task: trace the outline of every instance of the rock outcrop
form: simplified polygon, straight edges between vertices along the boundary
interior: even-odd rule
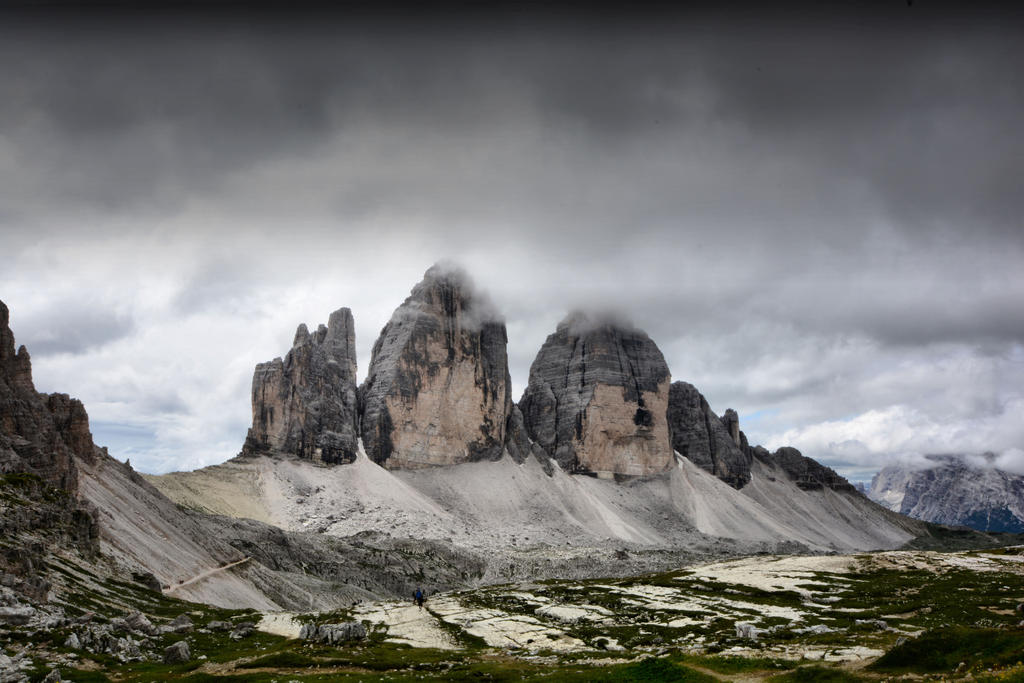
[[[23,345],[16,353],[7,307],[0,301],[0,537],[4,542],[0,548],[0,582],[35,600],[46,601],[50,583],[43,573],[45,555],[52,547],[75,551],[84,558],[94,559],[99,550],[98,529],[94,513],[76,499],[79,487],[78,458],[87,463],[106,455],[92,443],[87,414],[81,403],[65,394],[40,394],[34,389],[29,353]]]
[[[75,494],[79,485],[75,456],[89,460],[95,459],[98,450],[93,443],[86,412],[81,402],[64,394],[40,394],[35,390],[32,378],[30,355],[23,345],[15,352],[14,336],[9,327],[9,311],[4,303],[0,301],[0,472],[26,472],[38,475],[50,485]]]
[[[519,404],[529,436],[566,471],[602,476],[646,476],[667,470],[673,463],[667,420],[670,374],[660,350],[645,333],[626,324],[575,313],[561,322],[554,333],[548,337],[531,366],[528,386]]]
[[[312,335],[303,323],[297,329],[292,348],[285,357],[257,365],[252,382],[253,422],[243,449],[244,453],[268,452],[291,453],[303,458],[331,463],[341,463],[354,461],[358,448],[358,429],[355,338],[353,317],[349,309],[343,308],[331,313],[327,326],[321,325]]]
[[[668,419],[673,449],[703,469],[739,490],[750,481],[751,456],[741,432],[737,413],[730,408],[720,419],[711,409],[703,395],[691,384],[677,380],[670,386],[668,406]]]
[[[486,298],[476,292],[465,271],[435,264],[395,312],[374,345],[367,379],[359,390],[362,413],[362,436],[368,457],[387,468],[413,468],[499,458],[503,452],[506,424],[512,407],[507,357],[507,335],[505,325]]]
[[[751,449],[753,456],[767,463],[776,465],[782,470],[803,490],[815,490],[825,488],[853,493],[858,493],[857,489],[848,480],[841,476],[832,469],[819,463],[815,460],[803,455],[798,449],[791,447],[781,447],[771,454],[763,447],[757,446]]]

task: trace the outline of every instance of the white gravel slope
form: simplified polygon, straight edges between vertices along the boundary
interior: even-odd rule
[[[750,543],[796,541],[811,549],[848,551],[898,547],[916,534],[902,519],[856,494],[829,490],[803,491],[782,473],[755,461],[751,483],[739,492],[681,457],[671,473],[646,480],[617,482],[567,474],[556,468],[552,477],[532,458],[521,465],[509,459],[416,470],[388,470],[373,463],[361,452],[353,464],[329,467],[291,457],[238,458],[225,466],[147,478],[172,498],[191,492],[179,502],[186,504],[208,487],[215,495],[203,496],[205,510],[241,517],[247,509],[261,510],[265,520],[282,528],[346,536],[365,531],[385,532],[400,537],[440,539],[487,552],[542,547],[627,545],[633,547],[684,547],[710,536]]]
[[[176,597],[218,605],[245,605],[260,609],[280,609],[249,582],[230,571],[210,572],[215,568],[244,558],[240,553],[226,544],[220,545],[204,540],[205,530],[179,511],[171,501],[157,493],[126,466],[110,458],[100,458],[93,464],[80,460],[80,496],[97,508],[101,533],[101,545],[104,553],[130,566],[147,567],[164,586],[175,586],[210,571],[208,578],[183,585],[174,593]]]

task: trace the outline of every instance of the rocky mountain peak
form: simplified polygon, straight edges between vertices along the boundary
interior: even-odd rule
[[[253,423],[242,452],[269,452],[292,453],[304,458],[331,463],[351,462],[358,451],[358,426],[354,321],[349,308],[341,308],[330,315],[327,326],[319,325],[315,334],[311,334],[305,324],[299,324],[295,334],[292,348],[285,357],[257,365],[254,374],[252,388]]]
[[[15,337],[9,326],[9,309],[0,301],[0,472],[28,472],[39,475],[46,483],[75,493],[78,487],[78,471],[75,456],[91,461],[97,455],[89,427],[88,416],[81,402],[64,394],[41,394],[36,392],[32,378],[30,355],[23,345],[15,353]]]
[[[500,457],[505,436],[505,425],[511,409],[510,384],[507,359],[507,334],[504,324],[487,297],[478,291],[463,269],[440,263],[430,268],[402,305],[397,308],[375,344],[366,381],[360,389],[363,413],[362,436],[368,453],[373,460],[388,467],[418,467]]]
[[[998,469],[994,454],[988,453],[978,456],[948,455],[927,455],[922,463],[895,463],[885,466],[872,479],[869,497],[892,510],[922,520],[943,524],[966,526],[983,531],[996,531],[1024,533],[1024,476]]]
[[[545,342],[531,366],[528,386],[519,404],[529,436],[567,471],[595,474],[599,476],[644,476],[667,470],[673,463],[666,417],[670,376],[664,357],[653,341],[642,331],[612,316],[594,315],[576,311],[567,316]]]
[[[0,371],[8,384],[19,387],[20,389],[34,391],[31,372],[31,362],[28,350],[23,344],[16,352],[14,335],[9,326],[9,311],[6,305],[0,300]]]

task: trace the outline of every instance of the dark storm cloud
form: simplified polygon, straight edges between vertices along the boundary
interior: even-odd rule
[[[55,301],[45,308],[33,311],[28,316],[19,316],[19,330],[18,343],[27,345],[32,355],[37,357],[52,354],[64,354],[79,355],[95,350],[132,334],[135,330],[135,323],[131,316],[98,307],[96,303],[83,298],[79,300]]]
[[[297,323],[315,324],[340,305],[354,309],[363,372],[379,328],[430,263],[448,256],[465,265],[507,320],[512,381],[521,392],[536,349],[572,308],[624,311],[661,346],[675,377],[696,383],[717,410],[762,411],[753,440],[785,432],[845,462],[907,448],[912,440],[878,440],[911,424],[937,444],[954,431],[980,434],[971,444],[1019,442],[1013,409],[1020,392],[1024,242],[1024,139],[1020,135],[1022,34],[1015,16],[947,9],[925,1],[869,8],[821,3],[791,11],[650,11],[582,17],[563,10],[515,7],[434,15],[164,11],[158,13],[32,14],[0,17],[0,233],[6,258],[0,282],[27,321],[17,331],[39,358],[38,375],[55,389],[89,388],[107,423],[142,425],[160,444],[149,451],[166,469],[184,452],[201,465],[233,452],[243,435],[252,365],[285,352]],[[103,304],[75,311],[74,291],[96,289],[103,282]],[[984,410],[1004,416],[974,429]]]
[[[468,164],[467,174],[493,173],[500,192],[554,213],[564,201],[579,217],[560,226],[569,234],[612,235],[630,220],[637,229],[730,214],[738,220],[766,214],[788,237],[845,244],[857,241],[856,221],[829,212],[853,212],[868,201],[907,226],[964,228],[1020,240],[1016,222],[1024,207],[1017,169],[1024,145],[1015,128],[1022,105],[1019,34],[998,24],[998,18],[956,22],[957,15],[889,10],[832,15],[675,13],[649,20],[575,22],[525,13],[522,17],[480,14],[461,21],[404,22],[390,17],[236,21],[181,15],[50,22],[16,21],[6,28],[0,56],[9,67],[0,74],[0,118],[15,150],[27,162],[19,190],[56,205],[170,210],[194,196],[214,193],[226,176],[270,160],[313,155],[334,136],[411,135],[413,150],[434,139],[446,166],[434,167],[430,198],[453,212],[494,201],[493,193],[466,194],[459,159]],[[416,196],[426,170],[354,185],[338,210],[388,205],[395,197]],[[538,168],[536,176],[503,176],[501,155],[523,145],[547,152],[552,169]],[[603,198],[587,195],[588,170],[634,184]],[[491,160],[466,144],[476,134],[492,141]],[[369,179],[388,160],[354,158]],[[732,165],[737,157],[771,170],[744,173]],[[705,178],[686,177],[698,165]]]

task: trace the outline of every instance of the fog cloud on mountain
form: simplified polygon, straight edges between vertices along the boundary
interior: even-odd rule
[[[354,310],[361,377],[378,331],[431,264],[444,258],[464,266],[506,320],[515,398],[521,395],[534,354],[568,311],[579,308],[622,311],[659,344],[675,377],[697,385],[717,412],[734,407],[752,443],[790,444],[860,480],[890,459],[934,452],[996,453],[1015,463],[1024,444],[1024,229],[1021,45],[1018,17],[896,2],[885,9],[721,14],[710,11],[582,18],[554,11],[521,10],[414,16],[276,15],[6,12],[0,28],[0,298],[9,305],[16,340],[29,346],[39,390],[69,392],[85,401],[97,441],[145,471],[195,468],[237,453],[249,422],[249,385],[254,364],[286,353],[298,323],[319,324],[341,305]]]

